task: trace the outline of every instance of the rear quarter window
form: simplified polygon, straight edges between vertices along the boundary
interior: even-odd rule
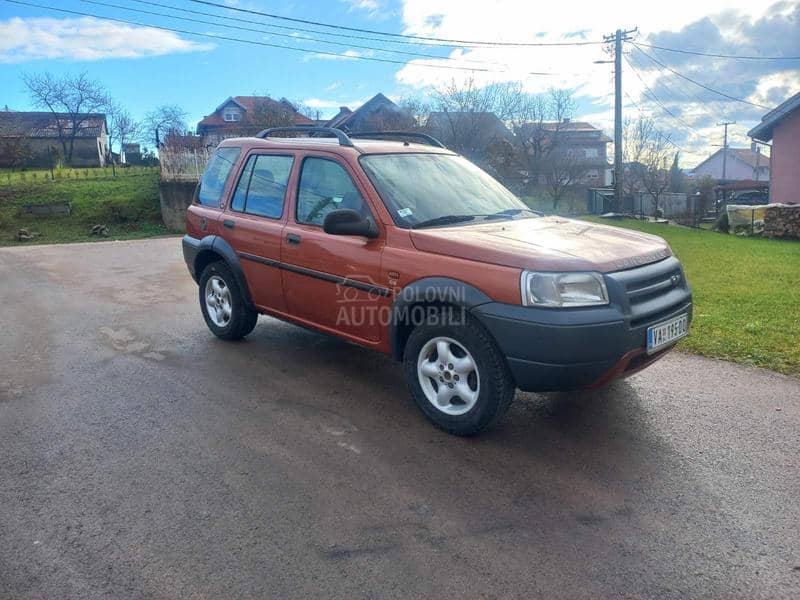
[[[200,182],[197,202],[202,205],[219,208],[227,179],[241,152],[240,148],[230,147],[225,147],[217,149],[207,164],[204,171]]]

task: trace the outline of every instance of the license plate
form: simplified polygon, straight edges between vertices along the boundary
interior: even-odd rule
[[[673,344],[678,340],[686,336],[688,332],[688,316],[684,314],[667,321],[647,328],[647,353],[651,354]]]

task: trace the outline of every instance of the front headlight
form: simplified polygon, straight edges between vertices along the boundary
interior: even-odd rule
[[[526,306],[553,307],[574,307],[604,305],[608,304],[608,292],[602,274],[594,272],[584,272],[562,273],[522,271],[521,284],[522,304]]]

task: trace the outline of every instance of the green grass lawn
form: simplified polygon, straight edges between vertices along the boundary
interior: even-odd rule
[[[72,168],[67,167],[50,169],[40,168],[20,170],[4,168],[0,170],[0,186],[17,185],[21,184],[30,185],[55,181],[97,179],[112,177],[116,171],[116,177],[137,176],[144,174],[158,173],[158,167],[146,166],[136,166],[124,167],[118,166],[114,169],[107,167]]]
[[[158,190],[158,173],[150,169],[143,169],[138,175],[133,173],[112,177],[110,169],[105,176],[83,178],[43,179],[0,185],[0,245],[11,245],[19,243],[15,239],[16,231],[21,228],[40,234],[35,240],[27,241],[22,244],[90,241],[99,239],[127,239],[145,237],[167,233],[161,220]],[[72,211],[70,216],[33,216],[21,213],[22,206],[30,204],[44,204],[62,201],[71,202]],[[109,238],[100,238],[88,235],[91,227],[98,224],[106,225],[109,230]]]
[[[694,295],[694,317],[689,336],[678,346],[685,351],[763,367],[800,377],[800,242],[739,237],[672,225],[654,225],[630,219],[619,222],[596,218],[588,218],[593,221],[651,233],[664,237],[683,264]]]

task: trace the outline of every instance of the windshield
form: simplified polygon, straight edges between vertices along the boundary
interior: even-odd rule
[[[460,156],[428,153],[368,155],[361,158],[361,164],[398,226],[407,228],[427,225],[443,225],[477,220],[481,217],[510,218],[535,215],[518,198],[485,172]]]

